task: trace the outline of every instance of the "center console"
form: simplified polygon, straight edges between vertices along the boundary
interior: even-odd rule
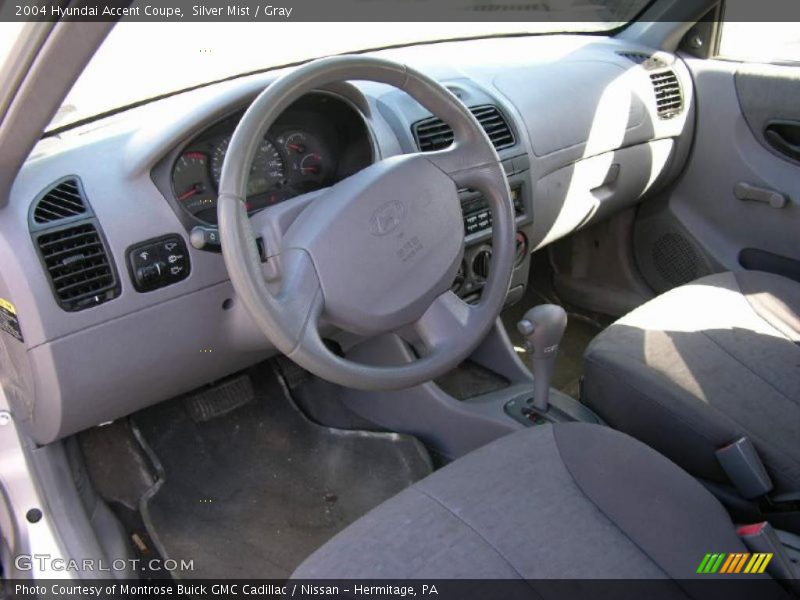
[[[465,250],[464,259],[451,289],[455,293],[470,303],[477,301],[490,271],[492,254],[491,235],[492,217],[488,202],[481,193],[473,190],[466,189],[459,192],[461,204],[465,237]],[[526,196],[530,187],[528,183],[529,160],[527,155],[520,155],[503,161],[503,165],[509,182],[509,187],[518,229],[516,233],[516,256],[514,273],[509,290],[508,303],[514,303],[522,297],[527,281],[529,263],[528,259],[530,248],[525,228],[532,220]]]

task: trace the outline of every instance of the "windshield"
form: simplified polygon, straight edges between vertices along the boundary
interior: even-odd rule
[[[581,3],[600,12],[606,18],[583,22],[557,22],[558,11],[550,9],[550,21],[518,22],[315,23],[311,22],[205,23],[169,23],[121,22],[114,28],[71,90],[48,129],[59,128],[117,108],[187,88],[246,73],[334,54],[456,38],[563,32],[601,32],[611,30],[625,24],[643,9],[648,0],[594,0]]]

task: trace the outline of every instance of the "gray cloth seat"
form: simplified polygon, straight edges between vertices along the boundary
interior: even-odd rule
[[[773,480],[776,492],[800,492],[800,283],[773,274],[747,271],[712,275],[667,292],[626,315],[595,338],[585,353],[584,399],[610,426],[628,433],[658,450],[695,476],[720,483],[728,483],[713,453],[719,448],[745,435],[751,439]]]
[[[376,578],[456,579],[582,579],[643,578],[664,580],[665,590],[677,593],[687,578],[696,577],[696,569],[707,551],[746,552],[727,513],[705,488],[669,460],[627,435],[602,426],[572,423],[552,426],[543,425],[508,435],[467,455],[407,489],[358,520],[309,557],[292,576],[301,579]]]

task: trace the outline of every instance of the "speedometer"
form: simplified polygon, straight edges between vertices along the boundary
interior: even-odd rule
[[[177,200],[183,208],[191,214],[200,218],[209,218],[216,209],[216,195],[209,179],[208,158],[205,153],[197,151],[187,151],[180,156],[173,167],[173,190]]]
[[[285,179],[285,169],[282,157],[272,142],[267,139],[263,139],[257,150],[250,172],[247,188],[247,197],[262,194],[274,188],[281,188]],[[219,187],[223,162],[232,136],[227,136],[220,141],[214,149],[211,162],[211,171],[217,188]]]

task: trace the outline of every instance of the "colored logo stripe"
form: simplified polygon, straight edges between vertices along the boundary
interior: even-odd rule
[[[721,573],[729,573],[732,566],[736,561],[738,555],[734,554],[728,554],[727,558],[723,564],[720,570]]]
[[[700,574],[736,574],[740,573],[757,574],[764,573],[767,566],[773,557],[772,553],[709,553],[704,556],[696,572]]]
[[[697,570],[697,573],[716,573],[726,555],[725,553],[716,553],[712,554],[706,554],[703,560]]]
[[[764,573],[767,566],[771,560],[773,555],[772,553],[757,553],[759,554],[754,554],[752,558],[745,568],[744,573]]]
[[[729,571],[726,572],[730,573],[740,573],[750,555],[749,553],[739,553],[734,555],[736,557],[732,563]]]

